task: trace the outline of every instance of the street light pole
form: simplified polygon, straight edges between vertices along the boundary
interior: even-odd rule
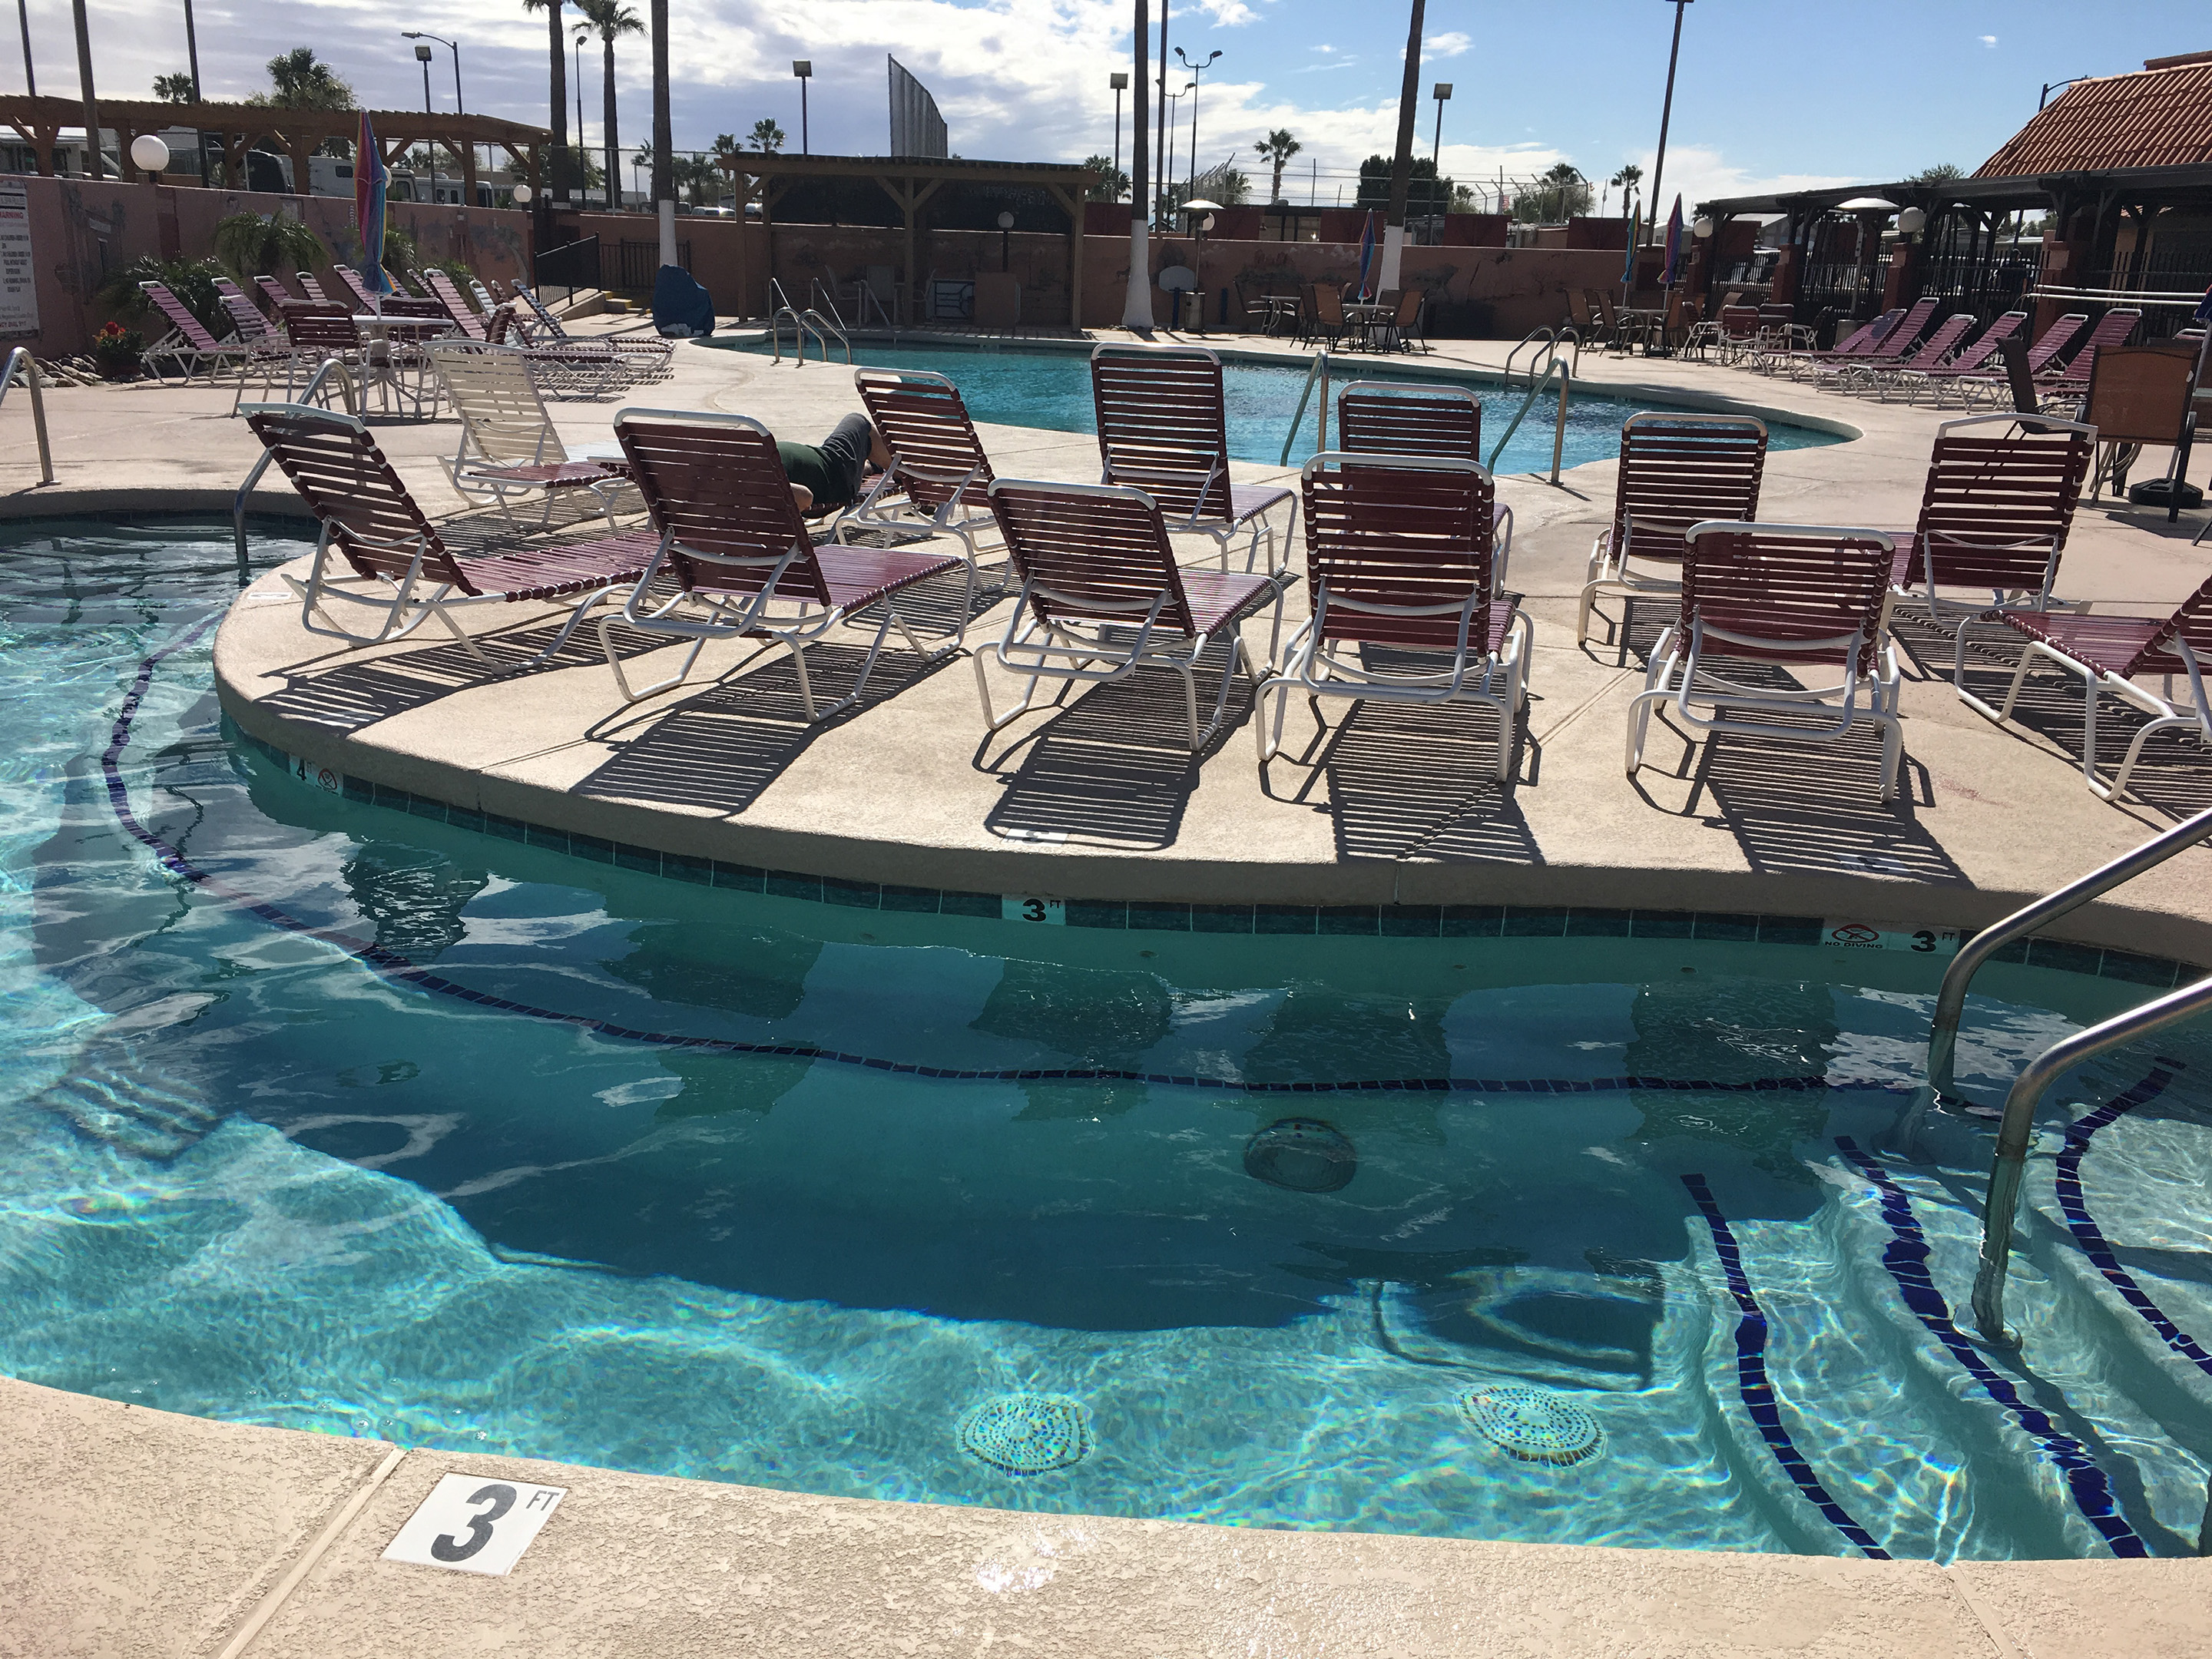
[[[1432,176],[1431,191],[1431,203],[1439,216],[1449,211],[1449,203],[1443,198],[1443,179],[1440,159],[1442,120],[1445,104],[1453,95],[1453,82],[1436,82],[1431,93],[1437,105],[1435,131],[1432,142]],[[1441,240],[1443,233],[1441,223],[1436,230]]]
[[[447,46],[453,54],[456,90],[456,113],[465,113],[459,58],[459,47],[457,42],[425,32],[404,30],[402,37],[418,41],[434,41]],[[416,56],[427,65],[432,56],[428,48],[418,45]],[[428,70],[426,66],[425,74],[427,82]]]
[[[811,154],[808,127],[808,88],[811,76],[811,60],[793,60],[793,74],[800,81],[802,106],[802,157]]]
[[[422,67],[426,115],[434,114],[434,111],[429,77],[430,65],[434,58],[434,52],[428,45],[418,43],[414,49],[415,55]],[[433,193],[434,198],[434,160]]]
[[[105,177],[93,76],[88,20],[85,0],[73,0],[74,25],[80,65],[81,85],[86,128],[88,166],[90,176],[97,180]]]
[[[1154,325],[1148,240],[1147,95],[1148,82],[1147,0],[1135,0],[1133,45],[1133,100],[1130,246],[1122,322],[1123,328],[1149,334]]]
[[[19,23],[28,95],[36,97],[35,72],[28,30],[27,0],[18,0]]]
[[[1155,164],[1158,174],[1152,204],[1156,215],[1164,210],[1168,164],[1169,102],[1166,87],[1170,0],[1161,0],[1161,9],[1157,88],[1159,102],[1158,145]]]
[[[1676,12],[1662,112],[1662,119],[1655,164],[1652,189],[1647,198],[1654,206],[1653,222],[1656,226],[1662,198],[1661,191],[1679,54],[1685,8],[1692,0],[1668,0],[1674,5]],[[1647,240],[1652,227],[1647,225]]]
[[[1188,193],[1194,193],[1198,112],[1198,76],[1223,54],[1220,50],[1214,51],[1202,62],[1194,61],[1186,57],[1182,47],[1176,50],[1176,59],[1183,64],[1193,77],[1189,85],[1193,105],[1193,115],[1190,145],[1190,166],[1187,179]]]
[[[1121,149],[1122,110],[1122,96],[1130,82],[1127,72],[1115,72],[1109,76],[1109,83],[1115,94],[1115,113],[1113,162],[1114,175],[1118,178],[1121,172],[1119,162]],[[1113,180],[1109,179],[1109,189],[1113,188]]]

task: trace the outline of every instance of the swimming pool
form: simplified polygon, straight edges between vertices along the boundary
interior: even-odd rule
[[[860,341],[854,347],[854,367],[927,370],[946,375],[957,384],[974,420],[1083,434],[1097,430],[1087,353],[952,346],[892,347]],[[1284,435],[1297,411],[1308,373],[1304,365],[1280,366],[1229,360],[1223,364],[1229,447],[1235,459],[1270,464],[1280,461]],[[1620,426],[1628,416],[1651,405],[1578,392],[1570,398],[1563,466],[1617,456]],[[1527,395],[1525,391],[1404,372],[1391,365],[1333,359],[1332,397],[1352,379],[1423,380],[1468,386],[1482,403],[1485,460]],[[1558,401],[1554,392],[1537,399],[1496,462],[1500,473],[1549,470]],[[1770,422],[1769,447],[1782,450],[1843,442],[1838,434],[1785,422]],[[1314,453],[1316,413],[1310,404],[1289,458],[1300,465]],[[770,348],[764,343],[714,341],[720,348],[766,356]],[[829,366],[842,374],[847,366],[836,360]]]
[[[2205,1034],[2114,1057],[2056,1096],[2035,1162],[2012,1303],[2022,1355],[1985,1354],[1962,1340],[1986,1137],[1966,1120],[1942,1120],[1923,1164],[1885,1150],[1916,1070],[1934,975],[1922,958],[1710,939],[1263,937],[1016,924],[807,902],[644,873],[319,790],[223,726],[211,696],[206,624],[234,592],[225,526],[14,526],[1,668],[15,718],[0,822],[10,1020],[0,1046],[0,1370],[38,1382],[218,1418],[836,1493],[1036,1509],[1536,1540],[1949,1558],[2194,1553],[2212,1460],[2212,1380],[2128,1300],[2115,1273],[2180,1333],[2212,1333]],[[2024,1054],[2148,993],[2122,981],[2000,964],[1985,970],[1960,1063],[1966,1087],[1991,1099]],[[263,534],[264,561],[306,550]]]

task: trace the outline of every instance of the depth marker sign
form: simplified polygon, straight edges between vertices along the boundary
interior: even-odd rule
[[[385,1559],[496,1576],[507,1576],[563,1497],[566,1489],[450,1473],[443,1476],[382,1553]]]

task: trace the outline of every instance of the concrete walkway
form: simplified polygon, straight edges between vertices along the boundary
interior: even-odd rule
[[[2195,1659],[2211,1638],[2212,1561],[1921,1563],[1489,1543],[1362,1534],[1290,1532],[834,1498],[222,1425],[0,1380],[0,1476],[11,1497],[0,1525],[0,1659],[474,1659],[526,1653],[536,1659],[856,1659],[1006,1653],[1068,1659]],[[401,1527],[446,1474],[565,1489],[548,1521],[506,1577],[382,1559]]]

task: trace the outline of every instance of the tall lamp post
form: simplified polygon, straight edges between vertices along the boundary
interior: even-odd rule
[[[1173,220],[1169,215],[1168,198],[1172,190],[1172,175],[1171,156],[1163,157],[1158,169],[1159,176],[1158,198],[1155,208],[1161,217],[1163,234],[1172,232]],[[1166,128],[1170,146],[1176,140],[1176,112],[1173,107],[1194,89],[1195,83],[1188,82],[1180,92],[1162,94],[1162,106],[1168,118],[1162,125]]]
[[[1123,328],[1149,334],[1154,325],[1148,245],[1149,207],[1148,202],[1147,110],[1149,57],[1147,0],[1135,0],[1133,39],[1133,100],[1132,140],[1130,246],[1122,322]]]
[[[1441,140],[1441,126],[1445,104],[1453,95],[1453,82],[1436,82],[1431,93],[1437,105],[1437,111],[1432,149],[1431,202],[1439,218],[1449,210],[1449,203],[1443,198],[1443,179],[1440,159]],[[1441,241],[1443,232],[1440,223],[1435,231]]]
[[[808,84],[811,77],[811,60],[793,60],[792,67],[793,76],[799,81],[801,90],[801,100],[802,157],[810,155],[808,121]]]
[[[1663,198],[1662,192],[1664,164],[1685,9],[1692,0],[1668,0],[1676,10],[1662,110],[1662,119],[1655,164],[1652,187],[1647,197],[1654,205],[1653,224],[1646,228],[1647,246],[1651,239],[1650,233],[1656,227]]]
[[[87,141],[87,156],[89,175],[96,179],[106,177],[94,93],[88,27],[85,0],[74,0],[73,8],[76,40],[79,58],[81,82]]]
[[[28,96],[36,97],[35,72],[28,30],[27,0],[18,0],[19,24]],[[195,98],[197,102],[197,77],[195,77]]]
[[[433,41],[448,47],[453,56],[456,90],[456,113],[465,113],[459,62],[459,48],[457,43],[434,34],[419,31],[404,31],[402,37],[417,41]],[[432,56],[428,48],[418,45],[416,55],[427,64]]]
[[[1199,82],[1196,77],[1222,55],[1221,51],[1216,50],[1202,61],[1196,61],[1186,57],[1182,47],[1177,47],[1175,52],[1178,61],[1183,64],[1193,77],[1188,89],[1192,93],[1193,117],[1191,131],[1190,169],[1188,177],[1189,190],[1195,190],[1195,165],[1199,101],[1196,94]]]
[[[422,66],[426,115],[434,113],[429,77],[430,69],[434,55],[433,49],[428,45],[418,43],[414,49],[414,55]]]
[[[1122,110],[1122,95],[1129,84],[1130,77],[1128,72],[1115,72],[1109,76],[1109,84],[1115,94],[1115,108],[1113,173],[1117,178],[1121,172],[1119,162],[1121,149]],[[1113,187],[1112,180],[1109,179],[1109,189]]]

